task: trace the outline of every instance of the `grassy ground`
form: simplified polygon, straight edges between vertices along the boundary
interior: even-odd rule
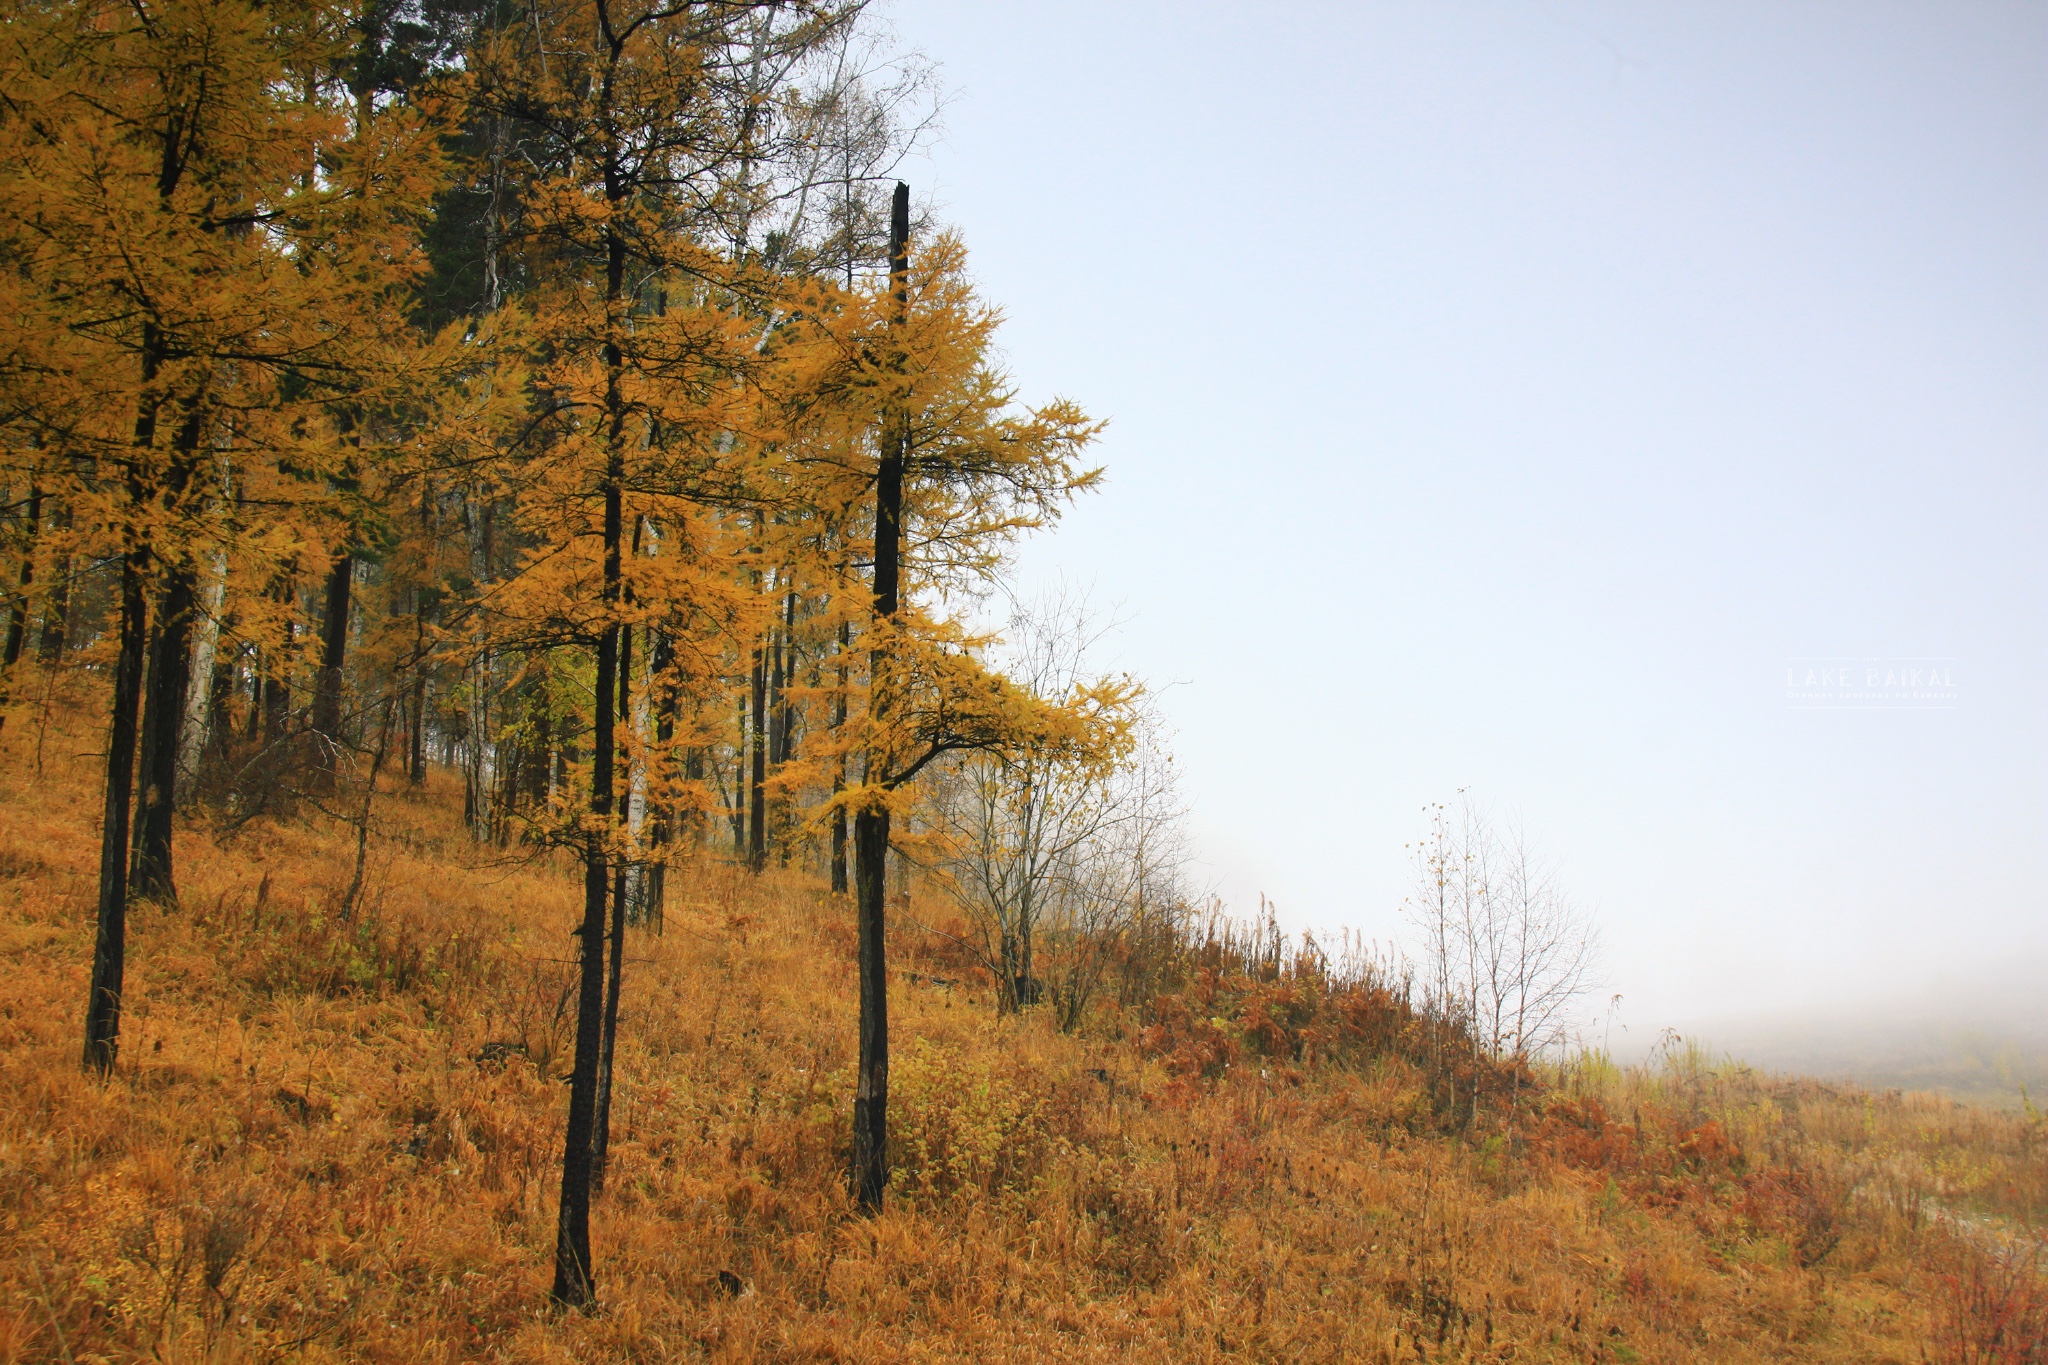
[[[336,913],[353,871],[353,834],[326,819],[254,824],[224,843],[190,832],[178,844],[183,908],[134,911],[122,1065],[109,1083],[77,1069],[97,852],[97,731],[60,704],[45,729],[19,712],[0,733],[0,1360],[1023,1360],[2041,1362],[2048,1317],[2037,1239],[2048,1196],[2042,1119],[1755,1076],[1679,1055],[1653,1071],[1620,1071],[1590,1058],[1461,1134],[1440,1131],[1417,1070],[1394,1057],[1305,1065],[1240,1007],[1205,1021],[1224,1049],[1193,1067],[1170,1035],[1111,1017],[1082,1039],[993,1015],[972,984],[908,935],[894,946],[896,1189],[882,1218],[854,1218],[841,1186],[855,1020],[849,910],[793,873],[749,878],[710,863],[673,874],[667,933],[631,940],[611,1180],[594,1222],[602,1313],[564,1316],[545,1307],[564,1107],[572,922],[581,888],[567,866],[488,864],[465,839],[449,784],[379,797],[365,906],[346,923]]]

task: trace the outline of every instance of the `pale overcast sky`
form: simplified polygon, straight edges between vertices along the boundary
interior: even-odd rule
[[[1424,804],[1464,789],[1521,820],[1604,925],[1608,980],[1637,1032],[1705,1016],[1866,1000],[2035,969],[2048,961],[2048,644],[2043,529],[2048,506],[2048,5],[1963,3],[1269,4],[898,1],[888,9],[902,41],[935,59],[954,94],[943,139],[906,173],[967,236],[1026,397],[1067,394],[1114,423],[1099,449],[1110,483],[1020,557],[1027,582],[1065,573],[1127,610],[1116,661],[1164,686],[1210,875],[1241,911],[1270,895],[1288,924],[1394,936]],[[1788,670],[1863,659],[1938,661],[1956,694],[1951,709],[1874,709],[1788,699]]]

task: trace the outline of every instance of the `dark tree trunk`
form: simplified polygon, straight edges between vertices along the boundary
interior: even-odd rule
[[[179,761],[182,753],[187,699],[191,679],[193,618],[198,599],[195,566],[184,552],[159,557],[162,567],[160,601],[143,707],[140,754],[141,789],[137,812],[130,893],[169,905],[176,900],[172,847]],[[168,516],[183,515],[180,503],[197,470],[199,445],[208,419],[204,405],[195,403],[187,410],[176,432],[172,457],[164,479],[161,502]]]
[[[1042,998],[1042,985],[1035,977],[1032,922],[1035,911],[1030,908],[1030,893],[1028,888],[1025,895],[1025,911],[1020,917],[1018,957],[1018,974],[1015,986],[1017,1003],[1020,1008],[1039,1004]]]
[[[495,788],[489,799],[489,807],[486,818],[492,840],[501,848],[508,847],[512,830],[512,814],[518,807],[526,773],[533,766],[528,746],[516,741],[503,747],[504,753],[498,768]]]
[[[737,737],[730,820],[733,837],[733,860],[744,863],[746,855],[746,777],[748,701],[743,695],[737,705]]]
[[[424,785],[426,777],[425,708],[428,662],[425,630],[430,610],[429,595],[425,586],[414,587],[415,644],[413,654],[413,677],[407,722],[408,746],[406,767],[410,784],[416,787]],[[431,493],[422,492],[422,524],[431,532],[433,524]],[[550,750],[544,755],[551,766],[552,754]]]
[[[468,706],[464,712],[462,761],[464,777],[465,820],[473,840],[480,842],[489,837],[487,795],[483,788],[487,744],[491,673],[487,649],[467,669],[470,679]]]
[[[782,629],[776,646],[775,697],[771,712],[772,758],[777,772],[794,760],[796,744],[796,712],[791,696],[798,665],[798,654],[794,634],[796,594],[792,592],[785,595]],[[781,834],[777,841],[779,864],[787,866],[793,850],[787,795],[776,800],[776,821]]]
[[[343,686],[355,560],[352,552],[342,551],[334,559],[326,582],[321,665],[316,684],[311,720],[313,729],[324,742],[320,766],[325,777],[331,780],[337,767],[342,728]]]
[[[757,873],[765,866],[766,848],[766,765],[769,739],[767,719],[767,653],[762,644],[757,644],[754,651],[751,678],[751,697],[752,713],[750,767],[748,779],[748,868]]]
[[[831,832],[831,885],[833,893],[843,895],[848,891],[848,868],[847,857],[848,823],[843,809],[834,809]],[[843,782],[835,778],[835,790],[843,790]]]
[[[415,623],[414,669],[407,723],[408,744],[406,768],[410,786],[419,787],[425,785],[428,753],[425,733],[428,656],[426,626],[438,602],[438,591],[423,581],[414,585],[412,592]],[[431,539],[438,538],[438,503],[431,479],[422,479],[419,514],[422,531]],[[552,771],[552,752],[545,757]]]
[[[794,633],[796,594],[792,592],[785,597],[781,635],[777,647],[777,675],[775,719],[775,761],[778,765],[790,763],[795,758],[796,738],[796,710],[791,694],[797,672],[799,659]]]
[[[594,1195],[602,1194],[608,1162],[610,1118],[626,924],[629,910],[627,861],[621,857],[613,870],[610,948],[606,1002],[601,1047],[598,1102],[593,1150],[592,1188]],[[630,692],[632,668],[632,628],[620,627],[617,714],[626,724],[619,726],[618,785],[622,824],[631,818],[631,771],[626,739],[630,733]]]
[[[529,719],[525,734],[517,746],[520,770],[520,796],[528,807],[538,809],[546,804],[554,777],[554,753],[556,740],[548,686],[544,675],[539,681],[530,683],[526,689],[524,703]]]
[[[622,862],[613,869],[607,987],[600,1052],[600,1074],[592,1153],[591,1189],[593,1197],[602,1196],[608,1162],[610,1117],[613,1088],[613,1066],[616,1048],[628,900],[627,869]]]
[[[208,727],[205,754],[214,758],[225,756],[232,743],[232,704],[237,688],[238,652],[224,649],[216,652],[213,668],[213,677],[208,699]],[[230,615],[222,621],[222,634],[232,636],[236,628],[235,619]]]
[[[62,657],[67,641],[68,614],[72,574],[71,555],[61,554],[54,565],[49,596],[46,601],[38,643],[38,656],[44,663],[54,663]],[[62,505],[55,519],[58,531],[69,531],[72,515],[69,505]]]
[[[137,806],[131,895],[168,904],[176,901],[173,846],[176,777],[191,670],[190,626],[197,593],[189,567],[173,563],[164,570],[158,620],[153,634],[141,728],[140,763],[141,792]]]
[[[665,930],[665,876],[667,868],[665,862],[653,862],[643,871],[644,901],[642,920],[646,930],[659,937]]]
[[[615,333],[605,339],[607,433],[607,461],[604,483],[604,555],[602,599],[607,619],[597,646],[591,799],[592,826],[585,839],[585,908],[580,928],[581,956],[576,1039],[560,1193],[553,1298],[562,1304],[588,1309],[597,1301],[589,1229],[600,1060],[606,1004],[605,915],[609,876],[608,828],[613,807],[613,768],[617,745],[613,714],[618,675],[622,573],[625,397],[623,387],[623,352]],[[625,239],[611,231],[607,235],[607,324],[615,330],[626,261]]]
[[[871,806],[859,812],[854,822],[860,1019],[851,1180],[852,1194],[864,1213],[878,1212],[888,1178],[887,1111],[888,1043],[885,938],[886,874],[891,820],[886,807]],[[878,625],[892,619],[898,610],[905,437],[904,414],[886,414],[876,485],[873,608]],[[898,183],[892,202],[890,262],[895,308],[892,324],[900,328],[907,308],[908,186]],[[879,644],[870,652],[871,707],[877,722],[887,722],[890,661],[886,647]],[[871,751],[869,781],[887,783],[890,754]]]
[[[610,880],[606,833],[600,828],[587,833],[584,848],[584,916],[578,932],[581,948],[576,1040],[563,1164],[553,1298],[566,1304],[585,1308],[596,1301],[589,1236],[596,1112],[606,993],[606,907]],[[601,825],[610,815],[614,745],[611,692],[616,680],[617,628],[609,625],[602,633],[597,651],[596,728],[593,759],[591,811]],[[606,493],[608,531],[617,501],[616,485]]]
[[[118,638],[106,764],[94,956],[88,996],[82,1063],[89,1070],[109,1074],[117,1061],[125,971],[125,916],[129,891],[130,825],[147,627],[146,576],[152,559],[140,527],[131,522],[127,529],[120,582]],[[138,453],[128,478],[129,517],[139,517],[149,498],[141,470],[155,441],[159,401],[154,385],[166,346],[155,322],[144,320],[140,364],[143,398],[138,404],[133,443]]]
[[[27,629],[31,588],[33,584],[36,547],[41,527],[43,493],[32,486],[27,511],[27,535],[18,578],[19,592],[10,611],[3,657],[5,666],[11,668],[20,659]]]
[[[999,950],[1000,978],[997,984],[997,1006],[999,1014],[1011,1014],[1017,1011],[1018,1002],[1017,991],[1022,978],[1018,965],[1018,955],[1017,938],[1014,932],[1005,930],[1000,936]]]
[[[859,997],[859,1064],[854,1105],[851,1188],[860,1209],[871,1214],[880,1210],[889,1174],[887,1111],[888,1075],[888,1012],[885,949],[886,858],[890,835],[890,815],[886,809],[861,810],[854,819]]]
[[[125,959],[125,913],[128,896],[129,823],[137,739],[137,715],[142,691],[146,621],[145,577],[149,558],[148,550],[134,547],[123,556],[120,595],[119,641],[115,670],[104,801],[100,876],[93,969],[87,1009],[83,1062],[86,1067],[104,1073],[111,1072],[118,1055]]]
[[[766,698],[767,709],[768,773],[778,773],[785,760],[784,700],[786,685],[784,640],[779,626],[772,631],[768,662]],[[788,856],[787,833],[783,819],[782,800],[768,800],[764,781],[762,806],[765,823],[775,830],[775,835],[771,840],[779,864],[786,865]]]
[[[410,709],[410,749],[408,771],[411,786],[422,786],[426,778],[425,708],[426,684],[424,664],[416,665]]]
[[[848,716],[848,698],[849,674],[847,655],[850,644],[850,624],[842,620],[838,633],[838,689],[835,697],[832,724],[836,741],[843,741],[843,732]],[[844,895],[848,890],[847,844],[848,824],[844,807],[833,810],[831,837],[831,885],[833,893]],[[846,754],[841,750],[838,756],[832,789],[835,796],[844,790],[847,771]]]
[[[262,733],[266,743],[274,743],[283,738],[289,730],[292,704],[292,686],[289,672],[293,651],[289,644],[277,652],[279,656],[263,681]],[[296,623],[286,623],[287,640],[296,635]]]
[[[768,736],[769,742],[768,764],[771,772],[777,769],[786,759],[785,704],[786,680],[785,667],[785,645],[779,626],[771,637],[767,677]]]
[[[275,590],[276,600],[285,607],[286,616],[282,641],[274,651],[268,651],[262,678],[262,737],[266,746],[276,743],[286,735],[290,723],[292,675],[298,652],[297,591],[295,578],[289,573],[278,581]]]

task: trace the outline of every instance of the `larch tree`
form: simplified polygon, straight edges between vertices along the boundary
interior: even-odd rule
[[[859,990],[859,1033],[849,1182],[860,1208],[878,1210],[887,1185],[889,1032],[885,948],[887,864],[893,812],[904,804],[919,774],[945,754],[1029,744],[1084,750],[1108,741],[1110,717],[1124,699],[1113,689],[1087,689],[1057,704],[1032,696],[981,664],[974,639],[941,610],[946,590],[995,572],[1014,537],[1056,519],[1067,502],[1099,478],[1079,457],[1099,427],[1067,401],[1023,410],[989,354],[1000,315],[973,295],[959,241],[941,235],[912,263],[909,188],[897,185],[891,207],[889,275],[878,292],[816,290],[806,308],[807,342],[825,358],[817,390],[867,416],[873,434],[868,442],[823,448],[805,470],[813,506],[866,507],[869,536],[866,705],[856,737],[863,771],[831,804],[851,810]]]
[[[607,971],[606,908],[624,922],[616,865],[624,857],[619,691],[631,611],[646,601],[628,587],[630,532],[641,516],[666,519],[642,498],[719,503],[740,485],[732,467],[756,445],[745,379],[754,325],[728,302],[746,290],[741,264],[715,249],[724,216],[745,210],[732,191],[746,161],[761,154],[762,63],[778,52],[800,53],[853,11],[830,5],[786,12],[781,5],[724,0],[668,5],[597,0],[536,8],[531,28],[499,30],[471,54],[479,107],[517,127],[543,171],[524,186],[523,247],[535,276],[529,300],[549,421],[513,455],[532,553],[496,610],[525,620],[562,619],[594,654],[590,773],[578,840],[585,869],[575,1052],[563,1160],[553,1297],[576,1308],[596,1302],[588,1228],[601,1110],[605,1020],[618,998]]]

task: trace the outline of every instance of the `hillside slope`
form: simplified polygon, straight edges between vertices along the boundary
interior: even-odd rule
[[[1441,1132],[1415,1066],[1397,1056],[1314,1063],[1301,1020],[1212,979],[1204,1017],[1185,999],[1062,1038],[1035,1015],[999,1021],[960,971],[907,928],[894,946],[896,1187],[884,1217],[856,1219],[841,1188],[854,1023],[850,912],[793,872],[749,878],[709,861],[678,872],[666,934],[631,940],[611,1176],[594,1228],[601,1314],[563,1316],[545,1306],[565,1087],[570,937],[579,888],[569,867],[480,859],[446,784],[378,798],[365,911],[346,924],[332,913],[352,875],[353,837],[326,819],[252,824],[222,843],[188,832],[179,845],[183,909],[133,914],[127,1025],[117,1077],[99,1085],[76,1065],[97,851],[93,730],[59,712],[45,734],[17,717],[0,747],[0,1360],[511,1360],[2040,1361],[2048,1295],[2027,1259],[2048,1198],[2041,1119],[1715,1071],[1684,1057],[1654,1075],[1587,1063],[1456,1134]]]

